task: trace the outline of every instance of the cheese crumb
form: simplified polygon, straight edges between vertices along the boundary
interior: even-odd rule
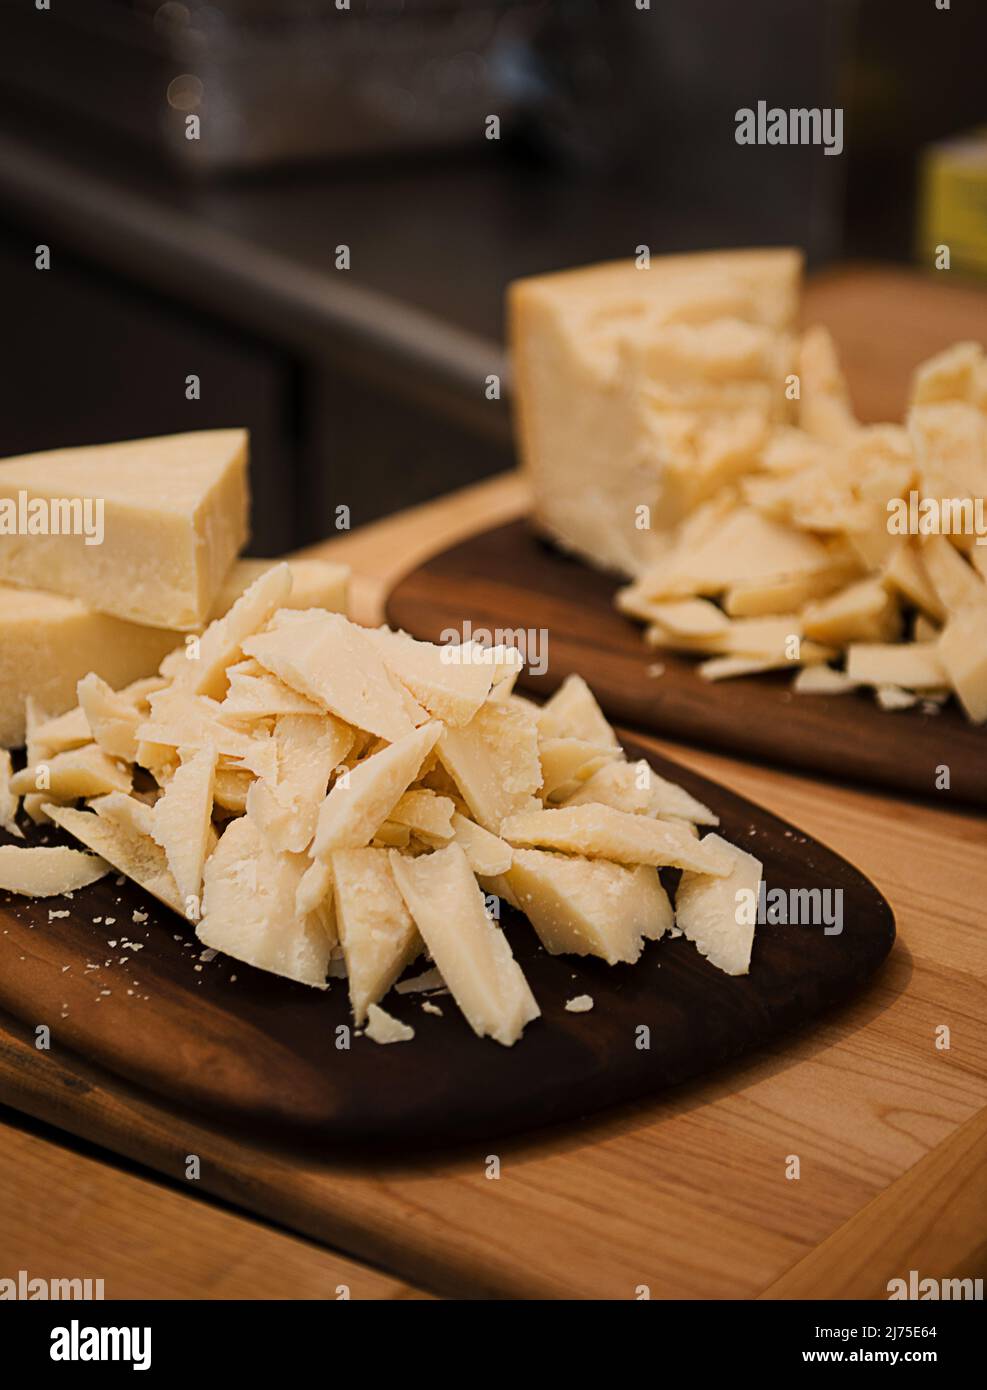
[[[378,1044],[386,1044],[411,1040],[414,1036],[414,1029],[394,1018],[376,1004],[371,1004],[368,1009],[366,1035]]]
[[[594,1001],[592,996],[586,995],[579,995],[568,1000],[565,1005],[566,1011],[574,1013],[582,1013],[590,1011],[594,1006]]]

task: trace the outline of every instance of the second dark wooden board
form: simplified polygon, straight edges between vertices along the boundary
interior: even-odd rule
[[[933,715],[918,708],[890,713],[879,708],[869,691],[830,696],[795,695],[789,671],[709,683],[695,673],[696,660],[648,648],[641,628],[612,607],[618,581],[577,561],[538,538],[524,521],[515,521],[474,536],[427,561],[397,584],[387,603],[387,621],[421,639],[436,641],[449,631],[460,633],[468,620],[475,630],[518,629],[549,633],[545,674],[523,673],[520,684],[537,694],[548,695],[573,671],[585,677],[610,719],[662,736],[679,739],[786,766],[956,803],[987,806],[987,728],[971,726],[953,700]],[[949,768],[949,790],[936,789],[941,767]],[[664,668],[660,676],[651,672],[657,662]]]
[[[413,1041],[384,1047],[357,1036],[348,1051],[336,1049],[337,1030],[350,1022],[344,981],[323,994],[218,956],[205,962],[191,928],[130,883],[111,876],[67,899],[31,900],[0,893],[0,1010],[15,1018],[32,1041],[39,1026],[49,1027],[52,1055],[76,1053],[105,1072],[168,1102],[171,1111],[205,1114],[214,1122],[286,1145],[314,1145],[325,1154],[343,1146],[369,1146],[395,1154],[573,1120],[684,1081],[808,1022],[858,992],[886,957],[895,938],[892,911],[872,883],[839,856],[766,811],[661,757],[646,753],[656,771],[679,782],[717,811],[723,836],[762,859],[766,888],[842,891],[843,931],[827,935],[822,926],[764,924],[757,928],[750,975],[733,979],[708,964],[684,937],[648,944],[637,965],[610,967],[598,960],[548,956],[523,918],[505,907],[503,925],[543,1012],[511,1050],[474,1036],[449,995],[437,997],[441,1017],[423,1012],[420,996],[390,994],[385,1007],[417,1030]],[[591,1013],[567,1013],[565,1001],[583,993],[595,999]],[[642,746],[624,741],[629,757],[646,756]],[[650,1031],[650,1048],[640,1047],[642,1025]],[[70,843],[59,831],[45,842]],[[146,922],[134,923],[133,911],[149,914]]]

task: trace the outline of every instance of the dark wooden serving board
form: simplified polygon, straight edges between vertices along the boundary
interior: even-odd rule
[[[933,715],[916,708],[891,713],[880,709],[869,691],[830,696],[795,695],[790,671],[709,683],[696,674],[696,659],[650,648],[643,640],[643,627],[617,612],[612,600],[619,581],[584,565],[542,540],[521,519],[479,534],[433,557],[398,583],[387,600],[387,622],[425,640],[437,641],[446,630],[461,632],[466,620],[476,629],[548,632],[547,670],[539,676],[526,669],[519,682],[528,690],[546,696],[574,671],[585,677],[610,719],[653,733],[836,778],[982,806],[987,805],[987,728],[971,726],[953,700]],[[942,764],[949,767],[949,791],[936,790],[936,777]]]
[[[372,1146],[401,1152],[571,1120],[689,1079],[810,1020],[859,991],[890,951],[895,933],[892,911],[874,886],[846,861],[759,807],[656,755],[647,754],[657,771],[680,782],[720,814],[722,834],[763,859],[767,888],[841,889],[844,932],[827,936],[821,927],[759,925],[750,975],[732,979],[707,964],[684,937],[649,944],[635,967],[546,955],[523,918],[505,907],[503,924],[543,1012],[512,1050],[474,1037],[448,994],[436,998],[442,1017],[423,1012],[420,996],[390,994],[385,1007],[417,1029],[413,1041],[384,1047],[356,1036],[349,1051],[336,1050],[336,1030],[349,1021],[345,983],[337,980],[326,994],[293,984],[219,956],[205,963],[189,926],[115,874],[67,899],[32,900],[0,894],[0,1010],[16,1019],[30,1039],[40,1024],[50,1028],[53,1053],[74,1052],[124,1085],[135,1084],[176,1111],[207,1115],[213,1122],[291,1146]],[[568,1013],[564,1001],[578,994],[592,994],[596,1007],[589,1013]],[[650,1028],[650,1050],[635,1045],[641,1024]],[[69,842],[60,832],[49,831],[40,842]],[[646,750],[627,740],[629,756],[644,756]],[[149,913],[147,923],[134,925],[133,910]]]

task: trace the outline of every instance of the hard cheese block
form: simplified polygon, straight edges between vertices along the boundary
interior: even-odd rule
[[[75,597],[100,612],[151,626],[193,630],[208,620],[223,581],[248,535],[247,433],[243,430],[219,430],[21,456],[0,462],[0,581]]]
[[[661,534],[748,465],[763,444],[769,424],[785,419],[784,378],[795,367],[795,328],[802,261],[797,251],[780,249],[665,257],[642,269],[631,260],[522,280],[511,286],[510,309],[522,460],[533,486],[536,522],[555,540],[599,566],[634,576],[662,554]]]
[[[77,600],[34,590],[21,590],[0,585],[0,746],[17,747],[25,742],[25,700],[30,694],[47,714],[58,715],[76,705],[78,681],[93,670],[115,689],[152,672],[180,638],[173,632],[138,625],[95,612]]]

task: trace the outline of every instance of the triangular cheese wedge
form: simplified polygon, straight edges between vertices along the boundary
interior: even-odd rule
[[[161,628],[195,629],[208,619],[221,584],[248,534],[247,433],[239,429],[217,430],[25,455],[0,462],[0,578],[15,585],[42,589],[80,599],[96,611]],[[36,519],[26,527],[21,527],[22,501]]]

